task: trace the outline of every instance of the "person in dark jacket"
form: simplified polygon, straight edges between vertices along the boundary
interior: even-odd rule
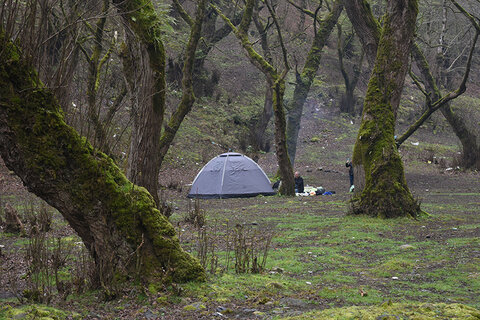
[[[294,175],[295,181],[295,193],[303,193],[304,191],[304,183],[303,179],[298,171],[296,171]]]
[[[353,165],[351,160],[349,159],[347,159],[346,166],[347,167],[349,168],[349,172],[350,186],[350,190],[354,190],[352,188],[353,185],[354,187],[354,178]]]

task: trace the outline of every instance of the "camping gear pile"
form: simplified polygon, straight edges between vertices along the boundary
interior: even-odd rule
[[[296,196],[308,196],[327,195],[331,195],[335,194],[335,191],[327,191],[322,187],[321,186],[319,187],[305,186],[304,191],[303,193],[296,193]]]

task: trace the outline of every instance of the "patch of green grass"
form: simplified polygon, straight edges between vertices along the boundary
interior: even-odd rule
[[[403,274],[410,273],[417,264],[414,260],[407,259],[403,258],[399,258],[393,257],[395,258],[391,258],[372,269],[372,274],[377,277],[389,277],[398,276]]]

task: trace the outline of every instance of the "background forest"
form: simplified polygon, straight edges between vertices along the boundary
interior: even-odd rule
[[[358,160],[364,121],[362,114],[379,58],[394,1],[347,1],[275,0],[235,2],[211,1],[146,1],[4,0],[0,6],[1,105],[0,228],[0,318],[159,319],[263,318],[334,319],[420,318],[479,319],[480,267],[479,240],[480,158],[480,56],[477,39],[480,29],[480,1],[419,0],[413,39],[405,67],[406,76],[398,107],[393,106],[392,147],[399,152],[413,203],[394,219],[378,219],[395,206],[374,208],[358,200],[364,181],[368,188],[370,174],[356,168],[357,193],[350,194],[346,159]],[[198,171],[213,157],[227,151],[240,152],[257,161],[272,181],[282,178],[282,196],[192,201],[185,198]],[[293,197],[293,170],[300,170],[307,184],[336,192],[333,196]],[[20,116],[12,116],[17,102],[28,106]],[[378,121],[376,127],[388,127],[387,122]],[[14,130],[25,125],[21,135]]]

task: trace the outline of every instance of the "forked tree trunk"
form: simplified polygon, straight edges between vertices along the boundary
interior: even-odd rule
[[[35,72],[23,59],[21,53],[5,36],[0,29],[0,151],[5,164],[20,177],[28,189],[59,210],[83,241],[95,260],[102,284],[106,287],[114,278],[121,279],[137,276],[148,281],[168,280],[183,281],[204,279],[205,273],[199,263],[181,248],[173,227],[157,209],[152,198],[145,189],[137,186],[128,181],[111,159],[96,150],[73,129],[65,124],[60,108],[53,95],[43,87]]]
[[[384,18],[384,23],[378,47],[374,68],[369,83],[365,100],[361,125],[354,148],[353,161],[355,165],[363,167],[365,174],[365,185],[360,194],[356,194],[352,201],[352,213],[357,214],[365,214],[385,218],[390,218],[402,216],[416,216],[421,210],[410,192],[406,183],[402,161],[396,147],[394,137],[396,116],[404,81],[408,66],[408,61],[418,8],[416,0],[389,0],[387,6],[387,13]]]

